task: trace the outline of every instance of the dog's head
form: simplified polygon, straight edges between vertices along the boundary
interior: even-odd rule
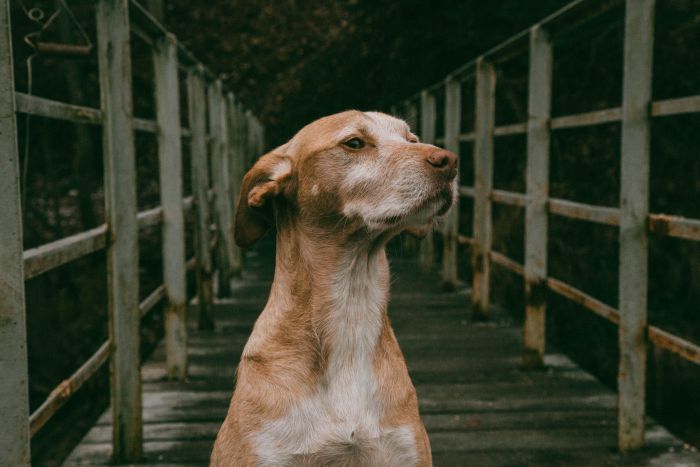
[[[235,239],[240,246],[249,246],[259,239],[277,220],[279,229],[288,221],[306,227],[320,234],[347,235],[365,234],[371,237],[407,231],[417,234],[428,231],[436,217],[445,214],[456,198],[457,157],[451,152],[420,142],[404,121],[379,112],[347,111],[319,119],[303,128],[288,142],[260,158],[244,178],[236,216]]]

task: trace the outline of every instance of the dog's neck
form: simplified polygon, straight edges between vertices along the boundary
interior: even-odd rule
[[[329,373],[350,362],[371,364],[365,360],[371,358],[379,338],[385,318],[388,298],[389,272],[383,239],[347,239],[331,233],[323,234],[301,228],[279,230],[277,237],[276,270],[268,306],[275,307],[280,319],[275,321],[281,325],[284,321],[292,320],[301,325],[308,326],[310,332],[309,339],[316,340]]]

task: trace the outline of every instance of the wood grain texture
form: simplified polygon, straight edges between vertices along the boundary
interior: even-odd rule
[[[28,378],[26,338],[24,273],[23,268],[22,213],[19,180],[19,158],[17,142],[13,65],[9,2],[1,2],[0,7],[0,246],[0,334],[0,402],[0,412],[2,419],[0,426],[0,465],[30,465]]]
[[[111,239],[108,249],[108,288],[109,332],[112,345],[111,372],[111,401],[113,417],[113,455],[115,460],[122,462],[136,462],[142,457],[142,442],[140,355],[139,266],[135,151],[134,145],[130,50],[129,5],[128,0],[100,0],[97,5],[98,58],[103,122],[103,139],[105,198],[108,235]]]
[[[646,327],[647,323],[648,256],[647,221],[649,210],[649,179],[651,127],[649,114],[651,106],[655,0],[627,0],[625,14],[625,41],[624,54],[620,201],[619,302],[620,319],[619,334],[620,361],[618,375],[619,411],[619,448],[623,451],[637,449],[644,445],[645,400],[647,347]]]
[[[394,277],[389,314],[419,396],[421,414],[430,435],[435,466],[485,465],[506,466],[527,464],[548,465],[669,465],[676,459],[700,462],[697,453],[683,452],[682,443],[661,427],[649,420],[648,447],[632,455],[622,456],[615,451],[616,439],[615,394],[554,349],[546,356],[543,371],[521,371],[522,333],[505,315],[495,312],[490,323],[474,323],[464,318],[464,304],[468,296],[464,288],[446,294],[433,279],[437,271],[421,272],[414,259],[396,258],[391,261]],[[273,271],[272,240],[268,237],[247,254],[244,275],[232,282],[234,298],[217,301],[217,331],[195,331],[196,323],[192,322],[189,352],[191,371],[187,382],[169,381],[164,366],[165,350],[161,345],[143,367],[145,459],[147,463],[206,465],[218,429],[226,414],[233,388],[236,364],[259,311],[264,307]],[[73,452],[65,465],[104,464],[109,460],[110,415],[107,411]]]
[[[165,342],[167,358],[166,366],[170,378],[186,379],[187,359],[185,236],[184,217],[182,202],[182,150],[180,120],[179,82],[177,52],[177,44],[174,35],[167,35],[157,40],[153,55],[158,133],[158,142],[161,204],[163,209],[163,224],[162,228],[163,242],[163,276],[167,299],[165,314]]]

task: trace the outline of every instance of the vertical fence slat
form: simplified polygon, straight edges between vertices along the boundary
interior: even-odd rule
[[[548,220],[547,205],[548,191],[550,140],[549,122],[551,105],[552,59],[552,45],[548,32],[537,26],[530,31],[530,62],[528,108],[527,161],[527,197],[525,227],[525,295],[526,309],[524,326],[523,355],[523,366],[528,367],[539,367],[543,365],[545,342],[546,296]]]
[[[205,329],[214,328],[213,300],[212,263],[210,247],[210,224],[208,195],[209,183],[209,173],[207,155],[206,113],[206,92],[203,77],[203,68],[200,66],[188,71],[187,79],[188,99],[188,117],[191,134],[191,179],[196,215],[194,234],[197,266],[196,270],[198,297],[198,317],[199,327]]]
[[[23,260],[22,221],[19,180],[19,161],[15,110],[13,65],[9,2],[3,2],[0,8],[0,246],[0,412],[2,419],[0,426],[0,465],[30,465],[28,381]]]
[[[619,303],[621,319],[619,329],[620,360],[618,378],[618,442],[620,450],[627,451],[643,447],[645,432],[645,393],[646,371],[647,278],[648,258],[646,225],[649,207],[650,112],[653,60],[654,0],[626,0],[622,119],[620,225]]]
[[[105,177],[105,193],[107,220],[111,240],[108,250],[108,295],[110,322],[110,337],[112,344],[111,373],[112,380],[111,395],[113,422],[113,458],[119,462],[135,462],[142,456],[142,434],[140,354],[139,271],[136,178],[132,109],[129,17],[127,0],[99,0],[97,10],[98,55],[103,123],[103,142]]]
[[[458,259],[457,255],[458,241],[459,207],[459,198],[445,218],[443,229],[443,262],[442,275],[443,285],[449,289],[456,288],[458,279]],[[449,77],[445,84],[445,149],[454,152],[459,158],[459,138],[461,123],[461,83]],[[459,174],[456,181],[459,183]]]
[[[492,65],[482,57],[477,60],[476,79],[475,137],[474,148],[474,170],[475,174],[474,189],[474,222],[473,226],[474,240],[472,248],[473,282],[472,293],[473,317],[478,320],[490,318],[489,298],[490,272],[490,265],[489,254],[491,249],[492,235],[492,223],[490,195],[492,190],[493,178],[493,140],[496,74]]]
[[[243,122],[243,114],[236,104],[233,93],[228,93],[226,97],[226,105],[228,136],[228,153],[230,176],[230,194],[232,202],[232,208],[235,216],[235,210],[238,203],[243,175],[244,148],[245,140],[243,132],[245,130]],[[242,272],[242,251],[233,240],[234,218],[232,218],[231,229],[231,243],[233,256],[231,266],[231,271],[232,276],[239,276]]]
[[[167,297],[167,303],[165,313],[165,334],[166,366],[168,377],[185,380],[187,371],[186,280],[184,227],[184,219],[182,205],[182,158],[177,44],[173,35],[168,34],[156,42],[154,52],[154,68],[158,137],[161,204],[163,208],[163,257],[164,281]]]
[[[434,95],[425,90],[421,92],[421,109],[420,136],[423,143],[430,144],[434,144],[435,140],[436,122],[436,101]],[[432,231],[421,241],[419,253],[419,265],[423,270],[427,271],[433,268],[435,251],[434,242],[434,234]]]
[[[222,84],[219,79],[209,84],[207,92],[209,114],[211,166],[215,199],[215,217],[217,229],[218,285],[218,293],[222,296],[230,296],[231,292],[230,282],[231,276],[230,267],[233,257],[231,245],[231,200],[229,182],[229,167],[227,153],[224,98],[222,92]]]

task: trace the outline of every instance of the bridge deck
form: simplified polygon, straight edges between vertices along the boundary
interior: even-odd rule
[[[700,456],[684,450],[681,442],[651,420],[648,435],[648,448],[627,457],[616,453],[616,395],[559,353],[548,354],[546,370],[525,372],[519,369],[521,330],[501,314],[488,324],[473,324],[467,318],[468,295],[463,290],[452,293],[440,292],[434,278],[420,274],[410,260],[395,260],[390,316],[419,395],[422,416],[429,432],[436,466],[479,465],[700,465]],[[207,463],[214,438],[225,415],[232,390],[235,366],[258,312],[264,304],[272,274],[270,257],[252,253],[248,257],[249,267],[243,279],[235,281],[235,298],[217,304],[218,326],[215,332],[192,331],[190,339],[190,379],[184,383],[165,381],[162,344],[143,368],[145,463],[201,465]],[[109,463],[111,429],[109,411],[100,419],[70,456],[66,465]]]

